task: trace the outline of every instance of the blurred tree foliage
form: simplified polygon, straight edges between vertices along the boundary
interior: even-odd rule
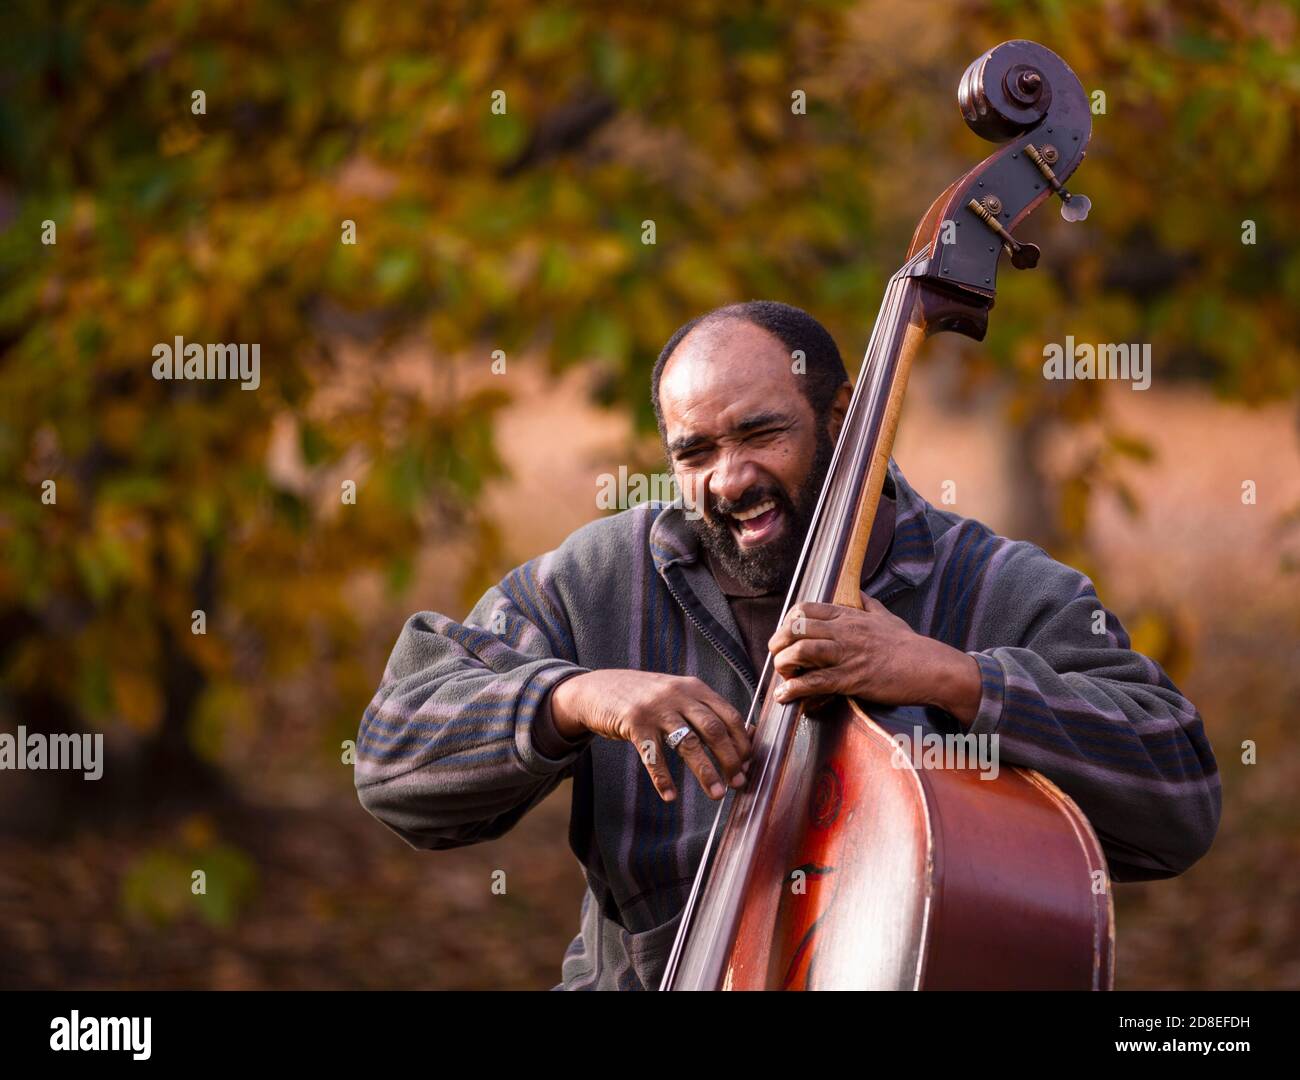
[[[707,2],[678,4],[270,2],[55,3],[15,0],[0,31],[0,628],[6,712],[54,726],[122,722],[142,732],[182,774],[205,718],[255,710],[264,683],[316,664],[344,722],[353,724],[373,686],[355,656],[360,623],[342,587],[358,569],[378,568],[399,586],[429,529],[467,528],[490,563],[492,536],[474,508],[480,487],[499,469],[491,438],[499,391],[422,396],[387,379],[380,361],[349,370],[341,344],[358,338],[373,355],[415,336],[435,359],[541,350],[555,367],[592,358],[606,365],[605,396],[651,426],[645,390],[651,361],[676,325],[710,306],[756,295],[799,303],[823,318],[851,358],[868,337],[885,278],[901,260],[916,219],[949,180],[990,151],[958,118],[956,80],[977,52],[1012,36],[1039,40],[1058,51],[1107,102],[1077,184],[1097,207],[1086,225],[1069,227],[1046,211],[1030,227],[1046,252],[1043,270],[1004,280],[988,342],[967,351],[972,377],[1007,381],[1028,462],[1060,423],[1096,427],[1095,452],[1043,509],[1057,545],[1081,539],[1088,491],[1121,483],[1119,466],[1146,453],[1140,434],[1110,431],[1095,383],[1045,384],[1039,374],[1043,341],[1156,341],[1156,379],[1205,379],[1227,396],[1254,402],[1296,391],[1300,240],[1294,177],[1300,85],[1296,9],[1286,2],[934,2],[780,5]],[[262,386],[154,381],[151,348],[179,334],[190,342],[260,342]],[[270,465],[272,433],[287,422],[302,474],[291,481]],[[340,506],[339,483],[357,481],[357,506]],[[207,612],[208,634],[190,633],[195,609]],[[41,503],[44,480],[57,481],[57,505]],[[343,221],[356,222],[357,244],[341,243]],[[41,244],[44,221],[57,224],[57,244]],[[1256,222],[1258,243],[1241,243],[1245,220]]]

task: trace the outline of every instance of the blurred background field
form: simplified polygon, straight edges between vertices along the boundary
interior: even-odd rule
[[[960,122],[955,83],[976,52],[1016,36],[1054,47],[1106,103],[1074,187],[1094,200],[1088,222],[1067,227],[1048,206],[1024,230],[1045,252],[1035,274],[1003,272],[986,342],[932,339],[911,385],[895,459],[932,502],[954,481],[957,511],[1039,544],[1092,575],[1103,598],[1202,710],[1224,779],[1224,821],[1212,852],[1181,879],[1117,887],[1119,986],[1300,988],[1300,753],[1292,733],[1300,688],[1300,227],[1293,168],[1300,142],[1298,15],[1290,3],[842,3],[803,5],[795,16],[768,5],[381,4],[10,4],[0,28],[0,730],[103,731],[110,757],[98,783],[51,773],[0,772],[0,984],[10,987],[551,987],[576,924],[582,878],[566,844],[568,784],[500,841],[447,853],[414,852],[359,808],[344,755],[405,616],[424,608],[461,616],[486,586],[595,516],[600,474],[663,470],[645,391],[653,358],[676,326],[713,305],[756,296],[796,303],[826,322],[854,371],[888,277],[932,196],[991,149]],[[1041,379],[1042,344],[1064,339],[1152,342],[1152,389]],[[152,345],[185,340],[261,342],[261,388],[152,380]],[[207,871],[208,894],[190,895],[192,869]],[[194,609],[207,612],[207,635],[190,633]],[[807,115],[791,114],[792,91],[806,91]]]

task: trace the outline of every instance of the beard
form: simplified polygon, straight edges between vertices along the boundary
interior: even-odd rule
[[[777,484],[755,485],[737,502],[721,499],[708,501],[707,516],[686,517],[691,530],[708,553],[729,575],[748,587],[767,593],[788,588],[809,530],[819,495],[834,453],[834,444],[826,427],[818,430],[813,462],[799,489],[793,497]],[[780,535],[749,552],[741,550],[726,516],[757,506],[768,498],[775,502],[786,523]]]

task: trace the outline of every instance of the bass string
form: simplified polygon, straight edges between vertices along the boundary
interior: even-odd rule
[[[888,384],[899,337],[898,317],[906,298],[911,296],[909,271],[915,258],[890,279],[847,411],[845,429],[838,441],[782,611],[782,618],[798,595],[808,595],[802,585],[808,565],[822,562],[822,592],[831,559],[814,543],[827,501],[836,503],[837,520],[846,520],[844,504],[853,486],[849,481],[862,472],[862,444]],[[770,800],[775,779],[771,753],[767,753],[749,799],[727,800],[742,817],[732,838],[733,857],[720,859],[722,865],[709,869],[710,857],[721,833],[727,807],[719,805],[669,960],[662,985],[672,985],[702,897],[704,884],[711,872],[721,872],[722,882],[713,897],[734,898],[737,878],[750,863],[756,842],[754,808]],[[713,911],[705,910],[699,936],[715,951],[728,916],[727,904],[715,900]],[[772,725],[760,725],[772,673],[771,655],[765,661],[750,712],[749,726],[770,729]],[[852,458],[852,466],[846,475],[841,465],[845,457]]]
[[[887,288],[881,315],[869,345],[838,449],[845,451],[835,457],[849,461],[848,469],[840,468],[834,458],[825,483],[835,507],[829,520],[847,522],[849,501],[856,492],[854,481],[858,476],[864,454],[872,449],[864,446],[873,418],[886,394],[899,333],[898,321],[904,305],[904,298],[910,295],[907,279],[894,276]],[[731,895],[757,841],[758,826],[763,816],[753,812],[770,801],[777,780],[774,754],[765,755],[752,800],[747,800],[738,827],[736,858],[729,859],[723,869],[725,887],[719,895]],[[803,595],[824,593],[834,560],[829,555],[840,546],[838,536],[828,538],[815,517],[808,539],[816,536],[825,545],[819,549],[814,541],[811,551],[806,544],[803,558],[809,563],[809,572],[821,578],[816,589],[802,589]],[[772,657],[768,655],[757,693],[764,696],[772,675]],[[787,597],[786,610],[790,607],[794,589],[792,582],[792,596]],[[866,397],[865,405],[859,398],[859,390]]]

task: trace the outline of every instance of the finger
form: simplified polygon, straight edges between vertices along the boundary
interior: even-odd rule
[[[666,750],[657,731],[641,732],[636,743],[639,753],[656,791],[665,802],[673,802],[677,796],[676,788],[665,758]]]
[[[735,788],[743,785],[745,760],[743,751],[735,742],[727,725],[702,702],[690,702],[685,705],[682,711],[717,763],[722,774]]]
[[[706,706],[724,723],[743,760],[747,761],[752,753],[751,738],[745,724],[745,718],[723,697],[701,680],[691,677],[690,686],[694,699]]]
[[[791,614],[780,624],[768,643],[769,651],[775,652],[792,644],[796,641],[808,638],[829,638],[835,634],[836,628],[831,620],[807,617],[799,613],[797,609],[792,609]],[[828,607],[832,605],[815,605],[821,607]]]
[[[791,679],[809,669],[832,667],[841,662],[843,655],[843,649],[838,641],[827,639],[804,639],[795,642],[774,655],[773,663],[782,678]]]
[[[809,601],[801,601],[793,606],[787,613],[786,619],[802,614],[804,618],[811,620],[824,620],[833,619],[843,614],[845,608],[841,605]]]
[[[715,801],[721,799],[726,794],[726,788],[718,774],[699,737],[693,731],[677,744],[676,751],[695,775],[706,794]]]
[[[865,591],[861,591],[862,606],[864,611],[875,613],[888,611],[884,604],[878,600],[868,595]]]
[[[776,692],[777,701],[788,702],[815,695],[830,694],[838,691],[838,668],[815,669],[783,682]]]

